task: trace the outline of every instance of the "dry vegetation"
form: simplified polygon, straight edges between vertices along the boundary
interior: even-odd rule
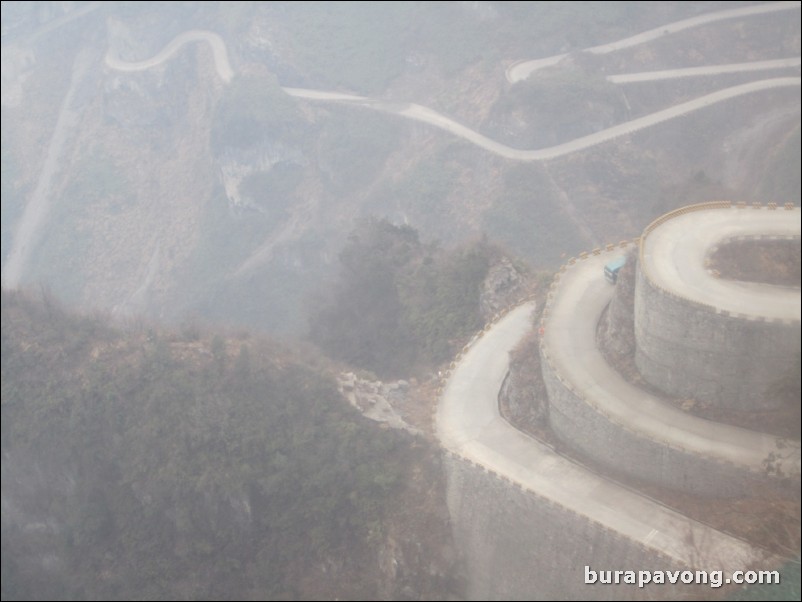
[[[714,270],[721,278],[769,284],[781,286],[799,287],[802,280],[800,242],[798,239],[793,241],[773,240],[754,240],[732,241],[721,245],[709,258],[709,269]]]
[[[3,598],[99,597],[200,598],[344,597],[348,598],[443,597],[458,587],[449,555],[449,534],[443,482],[436,447],[405,432],[381,429],[354,411],[338,393],[326,360],[310,350],[253,338],[234,338],[187,327],[180,334],[143,324],[131,333],[113,329],[103,318],[69,315],[50,298],[37,302],[19,293],[2,293]],[[40,529],[40,535],[31,540],[30,529]],[[383,554],[383,566],[370,560]]]

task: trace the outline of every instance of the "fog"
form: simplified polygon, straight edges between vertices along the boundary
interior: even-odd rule
[[[621,599],[734,596],[799,598],[800,510],[800,19],[798,2],[2,2],[2,598]],[[583,567],[601,570],[778,570],[783,583],[763,587],[586,585]]]

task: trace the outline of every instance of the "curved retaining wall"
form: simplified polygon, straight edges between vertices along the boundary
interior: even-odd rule
[[[776,560],[744,543],[684,517],[672,518],[676,514],[653,500],[632,505],[632,492],[618,485],[621,495],[604,495],[608,484],[601,485],[593,473],[577,487],[575,496],[560,496],[561,485],[551,487],[549,478],[533,481],[527,477],[533,469],[554,473],[555,462],[566,462],[557,455],[534,453],[532,448],[518,447],[521,462],[498,473],[500,449],[493,444],[500,439],[494,434],[488,439],[468,428],[469,441],[448,427],[441,433],[444,416],[435,407],[433,418],[444,446],[443,460],[447,476],[447,499],[456,546],[464,571],[467,599],[675,599],[682,596],[701,600],[709,596],[709,585],[698,589],[662,585],[645,592],[634,586],[585,584],[585,565],[595,571],[631,568],[638,570],[676,570],[697,568],[772,567]],[[458,355],[445,372],[444,386],[462,361],[469,361],[479,334]],[[613,519],[622,508],[631,510],[625,514],[647,522],[641,533]],[[563,484],[577,474],[564,468],[556,475]],[[484,329],[487,333],[507,312],[498,313]],[[490,454],[478,454],[490,464],[472,459],[483,446]],[[626,247],[628,243],[607,246],[607,252]],[[493,425],[478,426],[485,433]],[[548,295],[553,302],[556,285]],[[445,390],[441,385],[437,396],[442,396]],[[556,279],[568,269],[564,265]],[[609,420],[600,414],[595,420]],[[601,256],[601,248],[591,254]],[[712,470],[722,470],[717,463]],[[731,479],[728,472],[721,479]],[[643,457],[644,464],[653,461]],[[457,397],[466,398],[463,391]]]
[[[707,457],[642,436],[600,412],[573,389],[555,370],[546,353],[541,347],[541,368],[549,399],[549,424],[556,435],[567,445],[616,472],[664,487],[710,497],[736,497],[746,495],[758,495],[768,487],[775,488],[783,486],[781,481],[766,474],[713,458]],[[797,482],[786,486],[799,488]]]
[[[783,403],[777,388],[798,377],[800,350],[800,322],[765,319],[759,315],[736,315],[683,297],[675,291],[665,290],[650,276],[647,263],[643,262],[643,250],[650,233],[670,219],[693,211],[717,209],[754,212],[758,207],[730,209],[730,204],[722,202],[690,206],[665,215],[651,224],[643,234],[635,297],[636,366],[645,379],[669,395],[690,398],[712,405],[738,410],[772,409]],[[785,210],[779,209],[777,213],[785,214]]]
[[[748,438],[757,447],[753,450],[745,440],[741,451],[738,442],[728,444],[718,435],[714,435],[712,422],[709,445],[704,442],[705,427],[690,425],[689,437],[673,436],[679,427],[666,426],[665,435],[645,429],[636,406],[630,412],[612,409],[607,402],[601,403],[610,393],[600,389],[602,382],[589,382],[587,373],[572,374],[566,362],[586,361],[563,350],[562,361],[556,361],[549,346],[560,339],[550,339],[548,333],[556,328],[579,329],[592,347],[592,329],[582,325],[579,317],[566,321],[560,314],[574,315],[572,309],[579,301],[576,292],[568,293],[568,311],[554,304],[566,285],[562,283],[572,278],[576,264],[597,270],[600,278],[605,258],[627,246],[627,240],[618,245],[596,250],[569,261],[555,276],[541,320],[541,329],[548,334],[540,340],[541,369],[549,400],[549,424],[557,436],[567,445],[614,471],[665,487],[705,496],[743,496],[758,495],[767,489],[799,491],[799,442],[791,442],[793,449],[782,449],[773,437],[751,433]],[[778,466],[770,466],[772,452],[782,456]],[[702,419],[694,419],[694,423],[707,423]],[[644,407],[648,402],[644,398],[639,406]],[[610,382],[616,392],[621,388]],[[562,324],[554,326],[553,318]],[[752,450],[745,456],[740,452]],[[597,293],[588,293],[596,299]],[[588,362],[597,361],[590,356]],[[742,460],[730,459],[731,455]]]
[[[670,395],[695,399],[713,405],[739,410],[771,409],[780,405],[782,401],[777,389],[790,378],[797,378],[800,347],[800,327],[780,322],[728,315],[678,298],[657,287],[639,269],[636,286],[635,307],[636,366],[645,379]]]
[[[633,569],[638,570],[680,570],[689,568],[656,551],[533,493],[522,489],[483,469],[453,454],[448,453],[443,456],[448,477],[447,498],[455,542],[465,569],[466,598],[470,600],[591,600],[676,599],[680,596],[709,596],[709,588],[693,588],[689,586],[653,585],[641,589],[632,585],[589,585],[584,583],[584,568],[587,564],[593,570]]]

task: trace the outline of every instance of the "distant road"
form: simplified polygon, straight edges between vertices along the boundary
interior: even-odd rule
[[[691,100],[565,143],[540,149],[526,150],[513,148],[491,139],[430,108],[414,103],[402,103],[332,91],[286,87],[282,88],[288,95],[312,101],[346,103],[400,116],[431,125],[462,138],[483,149],[505,158],[520,161],[540,161],[553,159],[586,149],[658,124],[736,97],[769,89],[800,86],[800,77],[783,77],[762,80],[731,87]],[[230,83],[234,73],[229,61],[225,43],[219,35],[211,31],[193,30],[179,35],[157,54],[146,60],[134,62],[123,61],[109,50],[104,61],[110,68],[123,71],[140,71],[154,67],[168,60],[185,44],[198,41],[208,42],[212,47],[216,69],[219,76],[225,83]],[[800,4],[786,2],[747,8],[756,9],[742,14],[758,14],[769,11],[767,7]],[[709,75],[730,72],[733,67],[729,65],[706,67]],[[628,41],[624,40],[604,47],[608,48]],[[632,74],[638,77],[655,77],[645,74]],[[677,77],[676,72],[666,77]],[[734,11],[720,11],[728,14]]]
[[[18,287],[34,247],[39,239],[41,227],[46,218],[55,193],[53,180],[60,166],[60,162],[68,138],[79,122],[79,115],[72,106],[75,93],[81,81],[91,66],[91,60],[86,53],[78,53],[73,63],[70,85],[60,107],[59,114],[47,149],[47,153],[35,187],[14,230],[13,241],[8,257],[3,266],[2,275],[2,287],[9,289]]]
[[[509,353],[532,327],[531,319],[534,303],[527,303],[516,308],[498,322],[465,353],[450,377],[438,406],[436,427],[438,437],[444,447],[455,454],[508,478],[530,491],[665,555],[688,567],[720,568],[728,571],[756,565],[761,555],[746,543],[695,521],[589,471],[557,454],[541,443],[518,430],[501,417],[498,408],[498,394],[509,367]],[[599,268],[597,277],[605,284]],[[576,314],[583,314],[582,308],[576,308]]]
[[[764,470],[763,463],[770,453],[788,454],[778,447],[778,437],[700,418],[684,412],[631,384],[607,362],[596,344],[596,329],[603,311],[612,298],[614,289],[603,277],[603,267],[611,256],[604,254],[579,261],[562,275],[557,292],[551,304],[542,344],[555,371],[598,412],[599,420],[608,419],[649,440],[754,471]],[[729,230],[722,221],[714,224],[701,217],[702,224],[678,235],[676,245],[669,242],[670,232],[656,245],[662,253],[669,246],[674,250],[665,254],[649,253],[649,274],[659,273],[661,277],[673,279],[676,271],[693,272],[693,276],[677,278],[676,286],[666,289],[687,296],[699,290],[715,280],[704,271],[704,254],[697,253],[700,247],[706,248]],[[772,315],[777,307],[786,303],[773,303],[765,309],[759,305],[773,293],[755,285],[755,293],[749,300],[749,311],[756,315]],[[793,231],[792,216],[777,211],[772,213],[785,222],[785,233]],[[798,476],[800,471],[799,450],[788,466],[789,473]],[[683,247],[698,234],[702,241],[686,253]],[[799,291],[795,291],[796,311],[787,308],[790,315],[799,315]],[[690,227],[690,220],[680,220],[679,230]],[[723,300],[727,307],[741,300]],[[695,272],[705,272],[705,277],[697,278]],[[738,282],[729,287],[738,290]],[[668,228],[676,234],[678,229]]]
[[[110,49],[105,58],[106,65],[115,70],[131,72],[146,70],[162,63],[167,60],[185,44],[192,42],[203,41],[207,42],[212,48],[216,70],[222,81],[226,83],[230,82],[234,74],[228,58],[226,44],[218,34],[210,31],[196,30],[191,30],[178,35],[165,46],[159,53],[148,59],[141,61],[131,62],[122,60]]]
[[[582,51],[593,54],[605,54],[626,48],[636,46],[680,31],[723,20],[757,15],[786,10],[799,10],[802,3],[798,1],[789,1],[754,5],[750,6],[707,13],[658,27],[621,40],[589,48]],[[515,83],[526,79],[534,72],[543,68],[555,65],[569,55],[566,53],[539,59],[518,62],[508,67],[505,73],[508,82]]]
[[[509,425],[498,413],[497,393],[509,368],[509,352],[529,329],[533,304],[519,306],[498,322],[465,353],[448,382],[437,411],[437,435],[443,446],[452,452],[513,480],[527,489],[689,566],[698,566],[700,559],[725,569],[755,566],[759,557],[748,544],[692,520],[578,466]],[[519,161],[537,161],[560,157],[733,98],[766,90],[801,86],[799,76],[768,79],[730,87],[566,143],[542,149],[522,150],[505,146],[429,108],[412,103],[400,103],[332,91],[284,88],[286,94],[311,101],[344,103],[406,117],[443,129],[499,156]],[[719,20],[797,8],[800,2],[779,2],[723,11],[687,19],[616,42],[588,49],[591,53],[600,54],[640,44],[666,34]],[[223,40],[213,32],[192,31],[181,34],[151,59],[131,63],[110,54],[105,58],[108,67],[132,72],[153,67],[170,58],[184,43],[207,40],[213,48],[217,73],[227,83],[233,76]],[[773,444],[745,430],[745,442],[727,440],[719,446],[723,456],[751,464]],[[559,62],[561,55],[514,65],[508,72],[509,81],[520,81],[535,69]],[[596,308],[576,305],[569,310],[585,323],[597,320]],[[579,288],[588,284],[590,277],[576,269]],[[709,75],[728,72],[728,66],[710,67]],[[595,348],[592,336],[581,344],[590,352]],[[600,279],[601,269],[594,265],[593,282]],[[693,437],[703,437],[705,433],[693,433]],[[734,427],[722,427],[728,434]]]
[[[799,67],[802,61],[799,56],[782,59],[737,63],[655,71],[613,75],[605,77],[608,81],[619,84],[661,80],[690,77],[709,76],[713,75],[781,69]]]
[[[540,161],[553,159],[586,149],[658,124],[739,96],[775,88],[799,87],[802,81],[799,77],[783,77],[757,81],[726,88],[668,108],[559,145],[533,150],[516,149],[497,142],[427,107],[412,103],[400,103],[334,92],[289,88],[283,88],[290,95],[315,101],[329,101],[352,104],[401,116],[429,124],[449,132],[501,157],[521,161]]]

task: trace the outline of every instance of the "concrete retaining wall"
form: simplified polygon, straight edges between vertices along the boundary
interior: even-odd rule
[[[742,410],[756,410],[776,407],[783,401],[777,390],[798,376],[800,352],[800,324],[788,324],[719,313],[712,309],[675,296],[655,286],[639,268],[635,296],[636,365],[645,379],[670,395],[691,398],[719,406]]]
[[[541,345],[541,369],[549,400],[549,424],[557,436],[568,446],[609,469],[612,474],[627,475],[661,486],[705,496],[746,496],[763,493],[767,487],[782,490],[799,488],[798,468],[794,477],[793,458],[776,463],[767,451],[766,467],[735,465],[719,457],[688,450],[638,432],[605,412],[581,394],[553,368],[545,346]],[[648,324],[654,345],[641,348],[641,359],[650,358],[648,351],[665,343],[660,333],[682,332],[703,323],[698,335],[684,334],[667,337],[677,345],[665,354],[674,354],[663,363],[660,355],[651,365],[654,371],[662,369],[665,376],[688,388],[689,397],[701,386],[697,383],[688,384],[687,372],[692,371],[709,384],[721,380],[710,374],[723,373],[729,357],[735,356],[740,362],[732,370],[746,372],[755,364],[771,366],[768,374],[757,367],[752,368],[750,377],[762,382],[762,390],[769,388],[798,371],[800,333],[798,325],[729,316],[653,286],[644,275],[644,263],[641,256],[637,268],[635,330]],[[730,202],[711,202],[679,209],[655,220],[646,230],[640,242],[655,228],[675,216],[702,210],[730,209]],[[548,327],[548,316],[558,288],[560,274],[567,269],[565,265],[555,277],[541,321],[541,327]],[[690,359],[686,350],[695,344],[709,350]],[[669,360],[692,364],[686,369],[678,369]],[[754,355],[764,358],[771,357],[768,362],[753,360]],[[748,349],[745,359],[738,355],[741,349]],[[606,251],[615,251],[617,246],[607,245]],[[622,241],[617,248],[627,247],[627,241]],[[594,255],[605,252],[596,248]],[[743,337],[739,343],[734,340],[737,336]],[[580,261],[589,255],[585,253],[580,256]],[[639,343],[645,339],[642,331]]]
[[[466,573],[467,599],[560,600],[707,599],[711,590],[706,587],[659,585],[641,589],[631,585],[585,585],[585,565],[594,570],[674,570],[686,569],[654,551],[546,500],[521,489],[454,455],[447,454],[445,461],[448,480],[447,497],[455,540]]]
[[[612,474],[624,474],[661,486],[705,496],[746,496],[764,494],[767,487],[798,487],[798,480],[795,485],[781,483],[779,479],[738,466],[668,446],[663,442],[641,436],[598,412],[591,404],[581,398],[560,379],[541,349],[541,367],[549,398],[549,423],[555,434],[569,446],[610,469]]]

